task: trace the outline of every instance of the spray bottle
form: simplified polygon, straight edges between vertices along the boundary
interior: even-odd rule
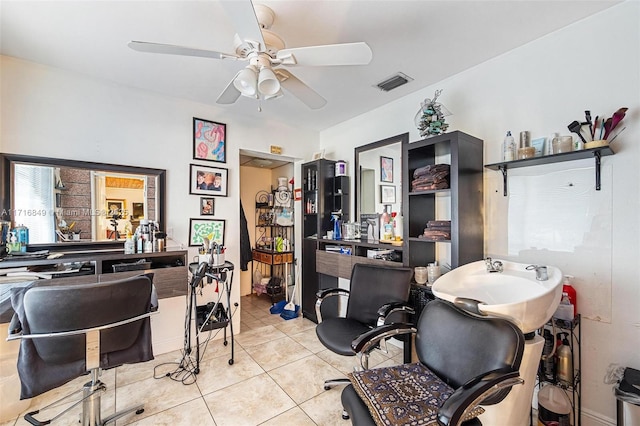
[[[333,238],[336,240],[341,240],[341,219],[340,221],[341,216],[341,212],[332,212],[332,220],[334,223],[334,231]]]

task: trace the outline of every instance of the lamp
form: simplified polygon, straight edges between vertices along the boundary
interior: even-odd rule
[[[258,78],[258,89],[261,94],[267,96],[272,96],[276,94],[280,91],[280,83],[272,69],[269,67],[263,66],[260,70]]]
[[[249,97],[257,97],[257,81],[258,77],[256,67],[253,65],[249,65],[241,71],[234,80],[234,86],[240,91],[242,95]]]

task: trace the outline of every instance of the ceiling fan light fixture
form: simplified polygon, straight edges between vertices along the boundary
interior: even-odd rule
[[[234,80],[234,85],[236,88],[242,95],[250,97],[256,97],[257,91],[257,73],[254,66],[250,65],[244,69],[240,72]]]
[[[277,94],[280,90],[280,83],[272,69],[268,67],[262,67],[259,74],[258,79],[258,89],[260,93],[266,96],[272,96]]]

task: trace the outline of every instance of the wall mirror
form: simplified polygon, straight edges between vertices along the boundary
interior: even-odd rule
[[[90,162],[9,154],[0,154],[2,172],[0,176],[1,206],[1,219],[12,221],[12,228],[21,224],[29,227],[29,245],[39,248],[58,247],[76,247],[122,245],[128,231],[134,232],[141,219],[145,218],[157,222],[159,229],[165,230],[165,170]]]
[[[356,176],[355,189],[356,193],[355,202],[355,209],[358,223],[362,221],[361,215],[382,213],[386,205],[388,212],[397,212],[402,215],[402,184],[401,180],[402,172],[402,147],[404,143],[408,143],[409,134],[405,133],[355,148],[355,164]]]

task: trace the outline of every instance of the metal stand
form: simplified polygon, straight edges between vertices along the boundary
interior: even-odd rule
[[[223,328],[224,336],[223,345],[228,346],[227,333],[227,325],[230,329],[231,357],[228,362],[232,366],[234,362],[234,337],[231,306],[231,294],[234,270],[233,263],[226,261],[223,265],[216,265],[192,263],[188,267],[193,276],[190,287],[189,312],[189,320],[186,325],[187,338],[185,342],[185,352],[190,354],[192,350],[191,345],[191,320],[195,320],[196,362],[195,374],[199,374],[200,356],[200,332]],[[208,283],[215,281],[224,288],[219,291],[224,291],[226,296],[226,308],[221,302],[210,303],[204,306],[196,306],[196,288],[205,284],[201,283],[206,276]]]

